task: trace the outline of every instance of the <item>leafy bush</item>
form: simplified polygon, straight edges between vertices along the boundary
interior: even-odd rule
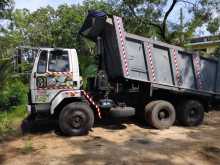
[[[21,122],[24,118],[26,115],[25,105],[22,105],[18,106],[9,108],[12,110],[8,112],[1,112],[0,110],[0,143],[2,139],[5,135],[13,134],[14,135],[18,133],[18,128]]]
[[[1,90],[0,97],[0,109],[6,110],[11,106],[23,104],[25,103],[26,99],[27,88],[26,87],[20,80],[16,79],[14,80],[9,80]]]
[[[215,57],[220,57],[220,46],[217,48],[216,49],[214,53],[213,53]]]

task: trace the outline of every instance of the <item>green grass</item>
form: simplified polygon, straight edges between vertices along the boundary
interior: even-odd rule
[[[31,140],[26,140],[24,146],[21,150],[21,153],[24,154],[29,154],[33,152],[34,151],[33,144]]]
[[[15,133],[17,132],[23,119],[25,118],[26,114],[25,105],[19,105],[21,106],[11,107],[11,109],[9,111],[5,112],[0,112],[0,139],[3,136]]]

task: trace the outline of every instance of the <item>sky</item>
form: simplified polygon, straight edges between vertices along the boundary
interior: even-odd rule
[[[60,5],[65,3],[70,5],[71,4],[77,4],[81,2],[81,0],[15,0],[15,8],[22,9],[22,8],[26,8],[32,11],[33,11],[41,7],[45,7],[45,6],[49,5],[55,8],[59,6]]]

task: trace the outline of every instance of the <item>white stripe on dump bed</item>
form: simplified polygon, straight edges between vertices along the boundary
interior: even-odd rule
[[[122,22],[122,19],[120,17],[116,17],[118,30],[119,32],[120,41],[122,50],[122,55],[124,64],[124,68],[126,76],[130,75],[129,74],[128,65],[126,52],[125,43],[125,37],[124,30]]]
[[[198,88],[201,89],[202,89],[202,84],[201,75],[201,71],[200,67],[201,69],[200,63],[200,59],[198,55],[193,55],[193,62],[195,67],[195,71],[197,83]]]
[[[180,86],[181,85],[180,80],[180,74],[178,64],[176,52],[176,49],[173,49],[174,65],[175,63],[176,77],[178,86]]]
[[[156,81],[155,72],[153,63],[152,54],[152,50],[150,49],[152,49],[150,45],[150,43],[148,43],[147,46],[148,55],[147,56],[147,60],[149,61],[150,65],[151,72],[152,74],[152,78],[154,82]]]

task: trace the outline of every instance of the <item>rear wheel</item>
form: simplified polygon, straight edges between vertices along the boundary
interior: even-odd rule
[[[204,107],[199,101],[193,100],[187,100],[180,104],[179,105],[177,108],[177,119],[181,125],[186,126],[198,126],[198,125],[202,124],[204,117]]]
[[[160,100],[156,101],[153,101],[146,105],[145,110],[145,117],[148,123],[153,127],[159,129],[164,129],[168,128],[174,124],[176,116],[175,110],[172,104],[166,101]]]
[[[59,125],[61,130],[65,135],[72,136],[77,136],[86,134],[92,127],[94,123],[94,115],[92,110],[87,104],[79,102],[74,102],[76,103],[71,103],[64,107],[60,114],[59,119]]]

